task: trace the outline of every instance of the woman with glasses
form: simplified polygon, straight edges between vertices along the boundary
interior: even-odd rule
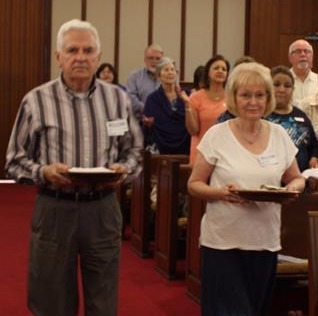
[[[263,185],[279,186],[283,183],[289,191],[302,191],[306,183],[301,175],[296,160],[297,149],[285,130],[279,125],[262,119],[272,112],[275,106],[275,100],[272,80],[269,69],[260,64],[254,62],[239,64],[230,74],[227,85],[227,107],[236,117],[225,122],[212,126],[203,137],[198,146],[198,152],[188,184],[189,193],[207,201],[206,210],[201,222],[200,240],[202,260],[201,278],[202,282],[201,295],[202,316],[228,316],[232,315],[261,316],[265,315],[269,305],[276,272],[277,254],[281,247],[280,240],[280,219],[281,205],[273,202],[258,202],[244,199],[236,191],[240,189],[253,190],[259,189]]]
[[[177,83],[177,71],[175,63],[170,57],[163,57],[157,65],[156,73],[160,81],[160,87],[148,96],[145,105],[143,115],[143,121],[145,137],[145,145],[147,149],[162,154],[189,154],[190,142],[190,136],[185,127],[185,104],[178,94],[180,89]]]

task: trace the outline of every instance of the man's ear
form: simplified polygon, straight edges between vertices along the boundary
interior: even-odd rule
[[[55,52],[55,57],[59,67],[61,68],[61,61],[60,60],[61,56],[60,52],[56,51]]]

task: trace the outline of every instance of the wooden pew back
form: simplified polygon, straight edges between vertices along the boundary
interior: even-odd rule
[[[309,316],[318,316],[318,211],[309,211],[309,237],[310,235],[309,242],[310,247],[309,258],[309,312]]]
[[[177,237],[178,223],[179,196],[180,194],[187,195],[187,184],[191,171],[191,167],[188,165],[182,164],[178,161],[173,159],[162,159],[159,166],[158,176],[157,203],[155,227],[155,266],[158,271],[168,279],[175,279],[177,276]]]
[[[152,154],[148,151],[144,151],[142,155],[142,169],[139,175],[133,180],[132,185],[131,215],[131,242],[132,248],[136,253],[142,257],[148,257],[152,256],[152,252],[150,248],[150,242],[149,229],[151,202],[150,195],[152,188],[152,178],[157,177],[159,164],[162,159],[174,159],[183,163],[187,163],[190,158],[186,155],[164,155]]]

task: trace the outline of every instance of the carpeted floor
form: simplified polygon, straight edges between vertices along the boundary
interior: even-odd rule
[[[26,306],[26,279],[28,250],[29,228],[35,194],[34,188],[9,184],[0,184],[0,230],[1,234],[0,245],[2,257],[0,261],[0,316],[31,316]],[[139,316],[143,315],[160,316],[173,316],[177,315],[192,316],[198,316],[200,312],[199,305],[186,296],[186,288],[184,280],[174,281],[165,280],[154,268],[154,263],[152,259],[140,259],[130,248],[130,243],[129,239],[123,242],[120,272],[119,316]],[[79,315],[83,315],[82,310]]]

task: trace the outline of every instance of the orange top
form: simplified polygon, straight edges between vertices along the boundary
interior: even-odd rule
[[[205,133],[211,126],[215,124],[219,116],[226,110],[225,103],[224,99],[216,101],[214,101],[209,98],[207,90],[203,89],[195,92],[190,95],[190,104],[195,111],[196,111],[199,122],[199,130],[198,134],[191,137],[190,162],[192,166],[194,163],[197,151],[196,147]]]

